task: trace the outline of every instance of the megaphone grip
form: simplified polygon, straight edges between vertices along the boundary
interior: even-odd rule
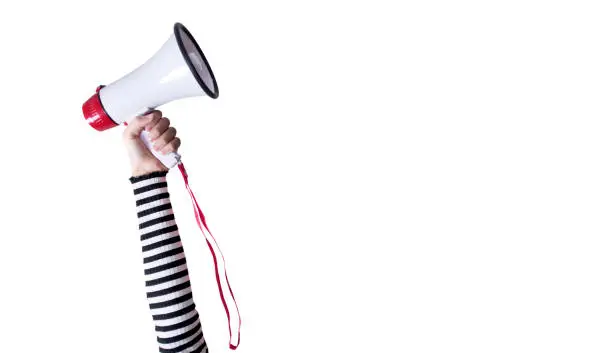
[[[154,149],[150,140],[149,139],[149,132],[144,129],[140,135],[141,139],[145,145],[157,159],[161,161],[168,169],[170,169],[177,165],[181,158],[179,154],[175,152],[171,152],[167,154],[163,154],[159,152]]]

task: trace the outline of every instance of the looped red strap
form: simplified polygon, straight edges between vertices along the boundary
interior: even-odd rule
[[[191,197],[195,217],[200,228],[205,237],[208,246],[214,262],[216,279],[221,299],[227,316],[230,335],[230,340],[229,345],[230,349],[235,350],[240,343],[240,336],[241,318],[238,309],[238,307],[227,276],[224,257],[214,237],[210,231],[206,223],[205,218],[189,185],[187,172],[182,162],[179,162],[178,167],[183,177],[186,187]],[[235,312],[238,317],[237,339],[234,344],[234,337],[231,322],[232,322],[233,310],[230,314],[224,293],[224,288],[222,285],[222,279],[226,284],[235,306]],[[220,255],[220,258],[223,264],[223,277],[220,274],[215,248]],[[213,249],[213,244],[215,245]]]

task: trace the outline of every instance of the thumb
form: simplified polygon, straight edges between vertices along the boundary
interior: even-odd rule
[[[155,119],[155,113],[151,113],[143,116],[138,116],[132,119],[128,124],[124,132],[124,137],[127,139],[138,139],[142,131],[146,128],[148,124],[152,123]]]

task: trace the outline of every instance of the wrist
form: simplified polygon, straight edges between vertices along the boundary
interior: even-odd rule
[[[137,177],[154,173],[165,173],[169,170],[163,164],[159,163],[146,163],[142,164],[139,164],[132,166],[132,177]]]

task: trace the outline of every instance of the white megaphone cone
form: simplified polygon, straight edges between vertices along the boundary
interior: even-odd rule
[[[84,103],[82,108],[85,119],[93,128],[102,131],[121,124],[171,101],[188,97],[207,95],[214,99],[219,95],[217,83],[211,68],[198,44],[188,30],[180,23],[175,23],[174,28],[174,33],[157,52],[145,63],[120,79],[108,85],[98,87],[97,91]],[[180,160],[180,156],[176,153],[171,153],[164,155],[152,149],[148,136],[148,132],[143,131],[141,138],[150,151],[168,168],[174,167]]]

